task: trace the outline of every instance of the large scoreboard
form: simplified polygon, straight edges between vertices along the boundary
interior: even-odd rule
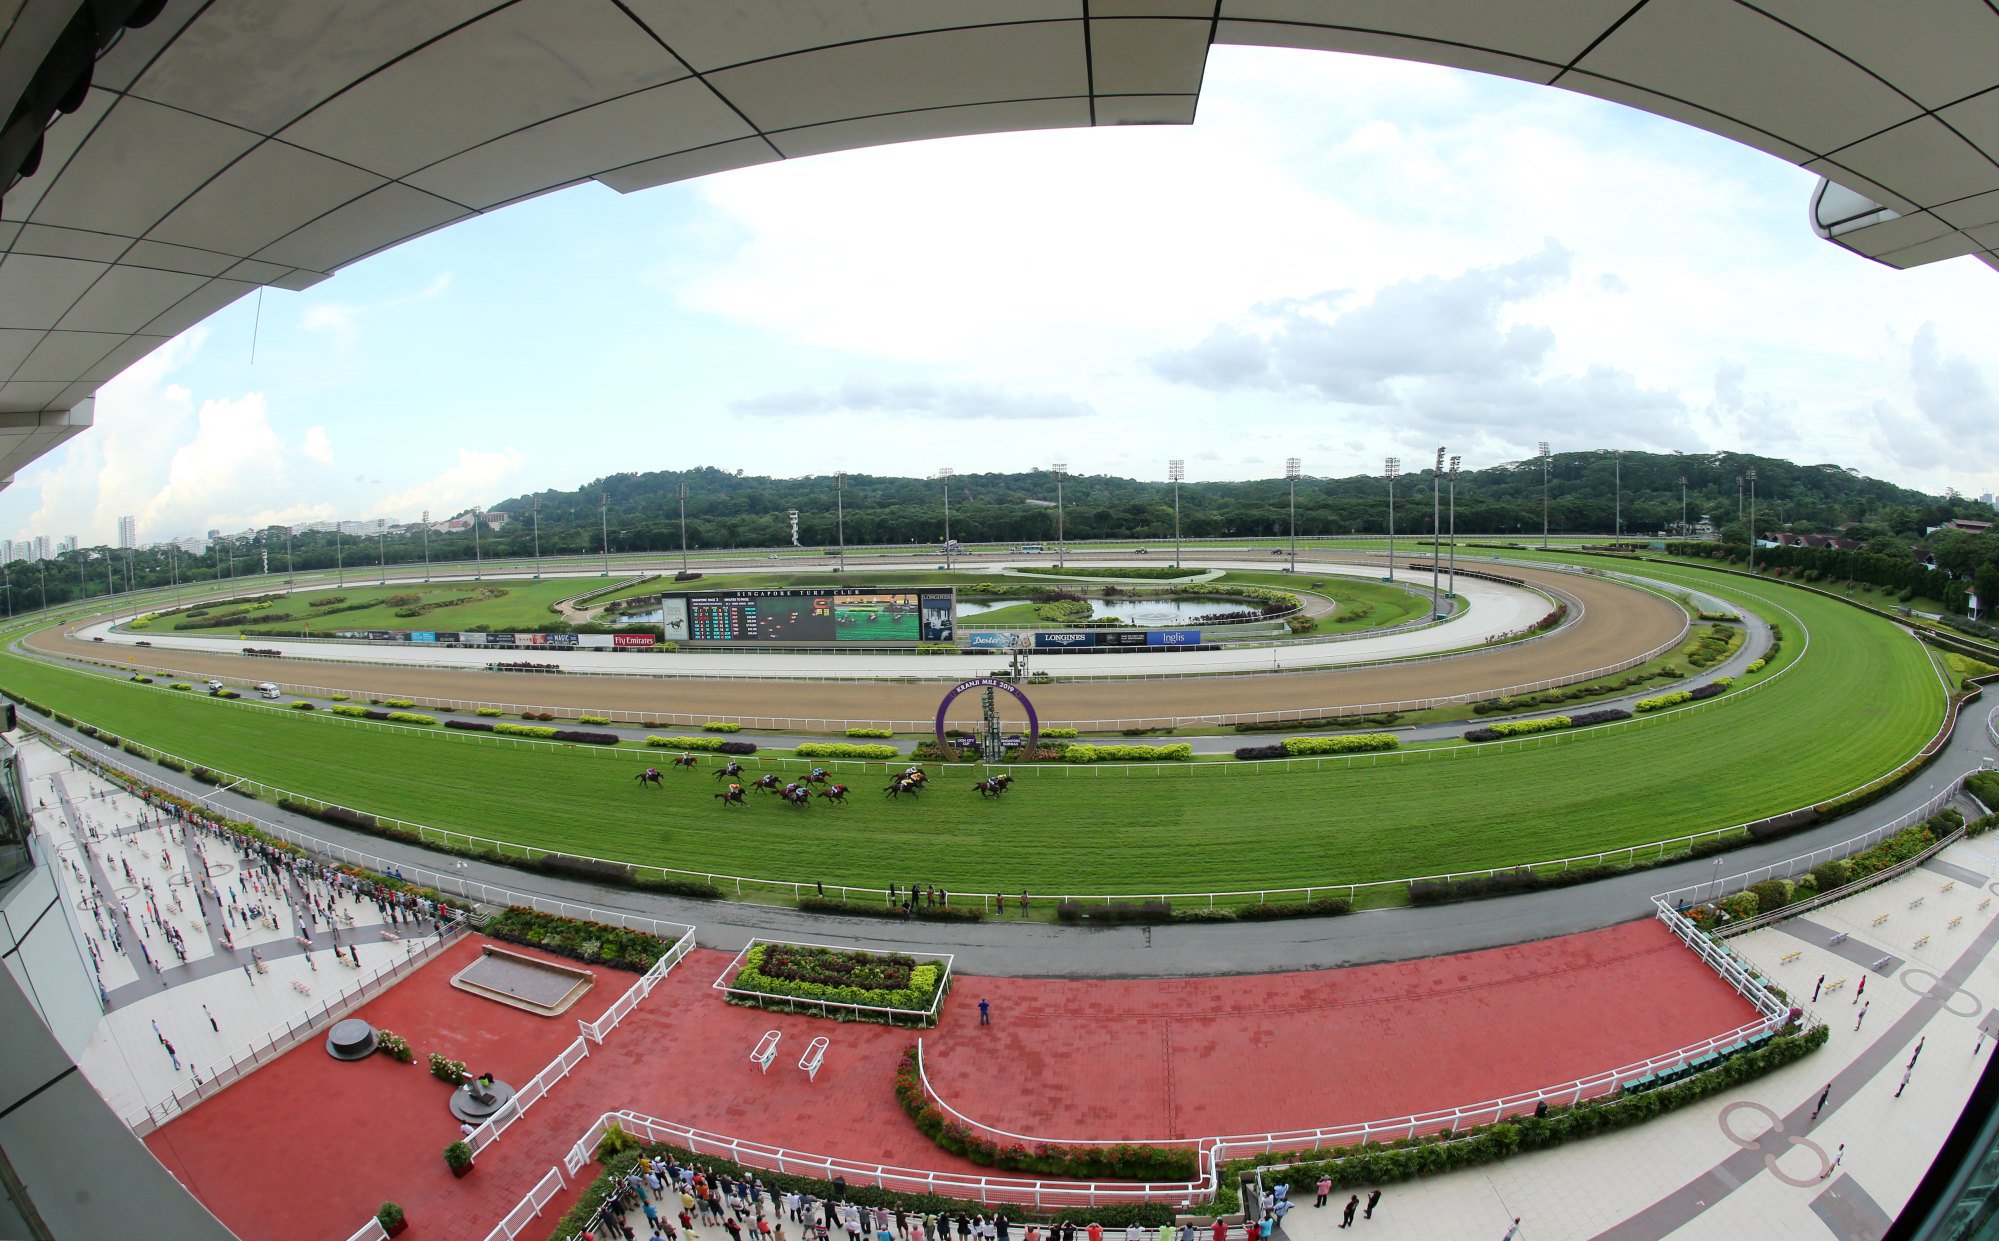
[[[950,642],[954,634],[953,594],[947,589],[915,590],[847,590],[832,591],[754,590],[685,594],[686,639],[696,642],[738,642],[802,644]]]

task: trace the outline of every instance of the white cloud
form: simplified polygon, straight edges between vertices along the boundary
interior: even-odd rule
[[[485,503],[501,497],[508,482],[520,473],[528,458],[518,450],[509,446],[495,451],[480,451],[460,447],[455,463],[432,478],[387,496],[366,510],[365,515],[409,520],[426,509],[436,515],[458,512],[476,503]]]
[[[828,391],[800,390],[768,394],[731,403],[733,412],[760,417],[793,417],[845,413],[869,413],[940,418],[950,424],[970,420],[1022,421],[1088,417],[1095,411],[1086,403],[1069,396],[1015,393],[985,384],[914,381],[887,382],[871,377],[851,378],[837,389]]]
[[[309,303],[300,314],[299,326],[306,331],[328,335],[341,345],[350,347],[357,338],[361,319],[374,313],[433,300],[441,296],[452,284],[451,273],[441,273],[417,290],[368,304],[355,304],[336,301],[321,301]]]
[[[299,450],[303,456],[322,465],[333,465],[333,451],[331,441],[324,427],[316,425],[309,428]]]

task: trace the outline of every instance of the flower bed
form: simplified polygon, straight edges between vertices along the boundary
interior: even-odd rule
[[[643,973],[662,958],[672,947],[672,942],[660,936],[590,921],[561,917],[514,905],[488,920],[481,932],[493,938],[534,947],[573,959]]]
[[[1067,1146],[1040,1142],[1031,1147],[1023,1143],[1000,1144],[972,1130],[933,1106],[924,1094],[918,1072],[918,1052],[914,1045],[905,1049],[897,1071],[895,1088],[898,1101],[919,1129],[944,1151],[961,1155],[981,1166],[1084,1179],[1122,1179],[1163,1182],[1191,1182],[1200,1175],[1195,1151],[1133,1144]]]
[[[936,1007],[949,982],[949,962],[923,961],[895,954],[879,954],[817,946],[753,941],[743,954],[732,978],[716,984],[733,1004],[795,1012],[801,1002],[821,1004],[822,1015],[888,1024],[934,1024]]]

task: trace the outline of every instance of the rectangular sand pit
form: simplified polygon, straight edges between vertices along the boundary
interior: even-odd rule
[[[481,955],[451,978],[452,986],[543,1016],[558,1016],[572,1006],[594,985],[594,976],[586,969],[555,964],[488,945]]]

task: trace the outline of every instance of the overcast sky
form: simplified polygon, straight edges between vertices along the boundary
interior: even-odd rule
[[[1561,91],[1431,67],[1306,51],[1214,48],[1197,124],[971,137],[815,157],[622,196],[592,184],[476,219],[357,265],[304,294],[271,290],[224,310],[102,389],[93,428],[0,491],[0,533],[113,541],[117,516],[136,514],[143,542],[219,528],[446,511],[620,471],[711,465],[779,476],[1027,469],[1063,459],[1074,472],[1160,477],[1176,455],[1196,480],[1274,476],[1294,454],[1308,475],[1375,472],[1390,452],[1420,465],[1443,443],[1478,467],[1554,449],[1741,450],[1842,464],[1923,489],[1999,490],[1999,275],[1969,258],[1897,273],[1817,240],[1805,219],[1814,177],[1792,165],[1669,121]]]

